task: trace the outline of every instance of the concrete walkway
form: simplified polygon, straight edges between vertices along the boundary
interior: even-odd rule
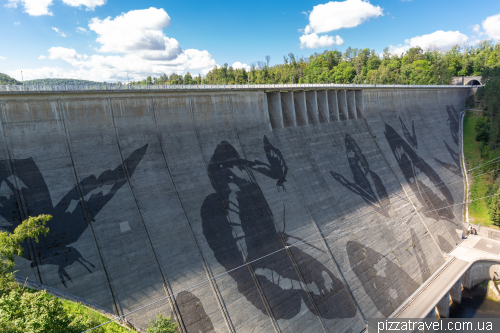
[[[465,273],[472,263],[478,260],[491,259],[500,261],[500,242],[478,236],[470,235],[468,238],[463,240],[450,254],[450,256],[446,263],[430,278],[402,305],[389,317],[396,318],[425,318],[441,299],[445,296],[450,289],[460,278]]]

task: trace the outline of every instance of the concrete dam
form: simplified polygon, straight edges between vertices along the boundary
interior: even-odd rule
[[[334,87],[318,87],[234,89],[179,89],[123,91],[41,91],[1,92],[0,199],[0,229],[11,232],[24,218],[41,214],[52,214],[48,236],[24,243],[24,256],[16,259],[17,274],[84,299],[122,316],[138,327],[146,327],[159,311],[174,318],[181,332],[362,332],[366,319],[388,317],[445,262],[445,255],[457,245],[462,235],[464,186],[460,161],[459,123],[464,102],[469,93],[468,87]]]

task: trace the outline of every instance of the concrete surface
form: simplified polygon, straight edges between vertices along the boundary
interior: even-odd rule
[[[1,228],[8,231],[30,214],[48,213],[55,216],[49,226],[51,232],[37,244],[27,241],[25,257],[15,259],[19,274],[87,300],[118,314],[127,314],[126,319],[144,328],[159,311],[173,316],[183,332],[361,332],[366,318],[389,316],[446,262],[443,253],[452,251],[460,240],[463,190],[460,166],[454,163],[458,149],[455,119],[469,91],[464,88],[374,88],[353,91],[347,87],[343,90],[291,91],[145,91],[86,93],[0,93],[1,120],[0,171]]]

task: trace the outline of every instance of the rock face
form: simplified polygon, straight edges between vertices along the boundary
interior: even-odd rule
[[[15,261],[18,274],[91,301],[114,312],[143,327],[160,311],[174,317],[185,332],[272,332],[362,332],[365,318],[388,316],[444,262],[443,252],[449,252],[461,238],[463,185],[459,160],[459,112],[468,93],[466,89],[450,88],[401,89],[379,88],[361,91],[317,91],[279,93],[251,92],[178,92],[12,94],[0,95],[1,116],[0,151],[0,228],[9,232],[29,215],[51,214],[50,233],[37,243],[26,241],[24,257]]]

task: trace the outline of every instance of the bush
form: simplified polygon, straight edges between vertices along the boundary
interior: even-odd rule
[[[15,264],[14,257],[16,255],[21,256],[24,250],[22,244],[27,238],[31,238],[37,243],[40,234],[47,235],[49,229],[44,225],[53,218],[51,215],[41,215],[37,217],[30,217],[17,226],[12,233],[0,231],[0,296],[8,293],[17,287],[17,283],[13,277],[13,269]]]
[[[50,296],[45,291],[32,293],[26,292],[18,288],[0,298],[0,331],[7,333],[26,333],[45,332],[49,333],[62,332],[80,332],[79,327],[70,324],[72,320],[67,314],[63,307],[61,300]]]
[[[496,196],[492,197],[489,209],[489,212],[490,218],[495,225],[500,226],[500,194]],[[500,192],[496,192],[499,193],[500,193]]]
[[[173,333],[177,332],[177,324],[173,322],[172,321],[171,317],[168,317],[162,314],[158,314],[156,320],[151,320],[151,321],[146,331],[148,333]]]
[[[0,297],[0,332],[5,333],[80,333],[99,325],[108,321],[109,319],[98,312],[84,306],[78,303],[60,299],[47,293],[46,291],[39,291],[18,288]],[[115,323],[109,323],[92,331],[94,333],[127,333],[131,331]]]

